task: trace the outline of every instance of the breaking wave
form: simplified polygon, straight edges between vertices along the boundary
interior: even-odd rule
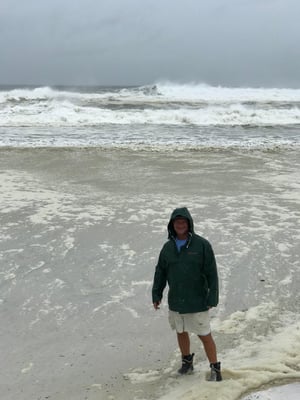
[[[124,88],[52,88],[48,87],[30,88],[18,88],[0,91],[0,126],[5,127],[48,127],[68,127],[75,126],[86,127],[99,126],[107,124],[132,124],[218,126],[258,126],[291,125],[300,124],[300,90],[296,89],[233,88],[215,87],[204,85],[179,85],[167,83],[161,83],[154,85]]]

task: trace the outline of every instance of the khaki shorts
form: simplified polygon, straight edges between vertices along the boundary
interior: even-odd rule
[[[180,314],[176,312],[169,310],[169,322],[172,329],[178,333],[187,332],[193,333],[197,335],[204,336],[208,335],[211,332],[209,316],[209,311],[194,313]]]

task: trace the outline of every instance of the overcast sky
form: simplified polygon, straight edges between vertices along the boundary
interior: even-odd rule
[[[300,87],[300,0],[0,0],[0,84],[46,84],[133,85],[148,84],[166,80],[182,83],[193,82],[227,86]]]

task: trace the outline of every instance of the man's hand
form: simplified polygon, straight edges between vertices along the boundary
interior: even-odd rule
[[[153,303],[153,306],[155,310],[156,310],[160,309],[159,304],[160,306],[160,301]]]

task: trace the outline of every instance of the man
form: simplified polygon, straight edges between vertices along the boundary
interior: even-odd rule
[[[202,342],[210,365],[210,381],[222,381],[220,362],[217,361],[216,346],[211,334],[208,309],[218,305],[218,279],[216,263],[213,251],[209,242],[194,232],[193,220],[187,208],[175,208],[168,224],[168,240],[164,245],[160,253],[158,262],[155,271],[152,293],[153,306],[157,311],[161,302],[166,283],[169,287],[168,297],[169,313],[169,322],[172,329],[176,330],[178,343],[182,358],[182,365],[178,372],[183,375],[193,371],[193,361],[194,353],[190,354],[190,342],[189,333],[196,333]]]

